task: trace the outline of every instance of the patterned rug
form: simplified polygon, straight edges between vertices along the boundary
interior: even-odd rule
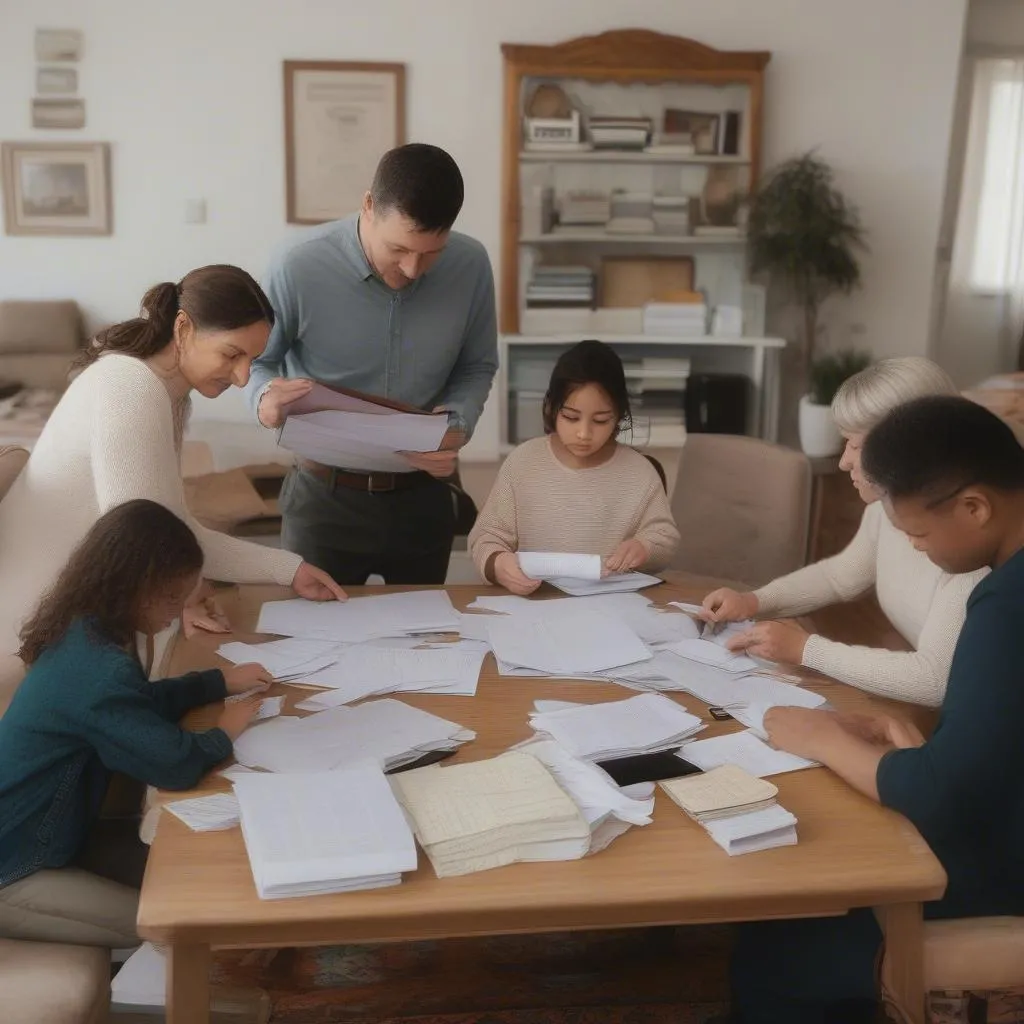
[[[561,1024],[697,1024],[726,1009],[729,928],[654,928],[604,932],[564,933],[372,946],[348,946],[268,951],[235,951],[216,954],[214,982],[235,987],[261,987],[269,992],[273,1005],[272,1024]]]

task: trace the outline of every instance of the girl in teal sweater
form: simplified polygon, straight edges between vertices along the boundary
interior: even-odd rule
[[[257,664],[193,673],[177,678],[149,682],[136,650],[137,633],[152,635],[172,624],[199,581],[203,558],[198,542],[187,526],[165,507],[148,500],[133,500],[112,509],[96,522],[21,632],[20,656],[30,668],[0,723],[0,937],[122,947],[136,944],[135,922],[142,849],[133,827],[113,845],[99,813],[113,771],[162,788],[187,789],[232,752],[232,743],[256,713],[258,702],[251,699],[226,705],[214,728],[196,733],[180,728],[179,719],[192,708],[267,684],[270,676]]]

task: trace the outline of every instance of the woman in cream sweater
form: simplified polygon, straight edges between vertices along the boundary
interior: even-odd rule
[[[264,350],[273,320],[271,304],[251,276],[235,266],[217,265],[194,270],[178,283],[157,284],[143,297],[141,317],[102,331],[79,359],[84,368],[71,383],[47,423],[27,463],[0,506],[0,653],[16,652],[21,622],[56,578],[71,553],[103,512],[132,498],[147,498],[162,504],[187,522],[203,546],[205,576],[229,582],[290,584],[298,595],[314,599],[343,598],[344,593],[331,578],[294,554],[239,540],[202,527],[190,517],[185,502],[178,458],[192,389],[210,398],[247,382],[251,361]]]
[[[866,435],[890,410],[912,399],[929,395],[958,393],[954,383],[940,367],[921,357],[884,359],[846,381],[834,398],[832,410],[846,443],[840,464],[867,505],[857,535],[841,553],[776,580],[749,594],[725,588],[710,593],[703,602],[705,620],[713,623],[798,616],[826,606],[856,599],[874,587],[882,610],[913,650],[900,652],[837,643],[806,632],[795,623],[762,621],[730,643],[731,648],[786,664],[803,665],[871,693],[933,707],[942,703],[953,652],[963,623],[967,598],[986,571],[954,576],[941,571],[889,522],[877,494],[861,472],[860,449]]]

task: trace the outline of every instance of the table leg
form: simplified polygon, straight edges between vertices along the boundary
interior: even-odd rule
[[[925,1006],[923,959],[924,946],[922,907],[919,902],[876,907],[875,912],[885,937],[885,957],[882,974],[883,989],[909,1024],[924,1024]]]
[[[211,961],[210,946],[173,944],[169,949],[167,959],[167,1009],[166,1024],[209,1024],[210,1004],[210,993],[209,976]]]

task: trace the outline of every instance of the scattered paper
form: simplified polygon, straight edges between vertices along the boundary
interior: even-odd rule
[[[760,778],[816,766],[817,763],[771,747],[750,731],[742,731],[693,742],[685,743],[679,751],[678,756],[705,771],[727,764],[733,764]]]
[[[496,658],[515,666],[537,670],[563,677],[584,673],[592,673],[649,659],[651,653],[632,629],[611,615],[581,607],[552,614],[515,615],[495,618],[488,626],[491,644]]]
[[[256,632],[355,643],[374,638],[415,634],[453,632],[458,629],[458,618],[446,592],[439,590],[421,590],[350,599],[344,602],[319,602],[297,599],[269,602],[262,606]]]
[[[163,807],[182,821],[192,830],[199,832],[224,830],[233,827],[239,823],[240,813],[236,797],[229,793],[218,793],[212,795],[171,802]]]
[[[672,749],[704,727],[701,720],[670,699],[660,694],[641,694],[624,700],[583,705],[550,712],[534,711],[530,718],[531,725],[537,732],[547,734],[575,756],[595,761]]]

